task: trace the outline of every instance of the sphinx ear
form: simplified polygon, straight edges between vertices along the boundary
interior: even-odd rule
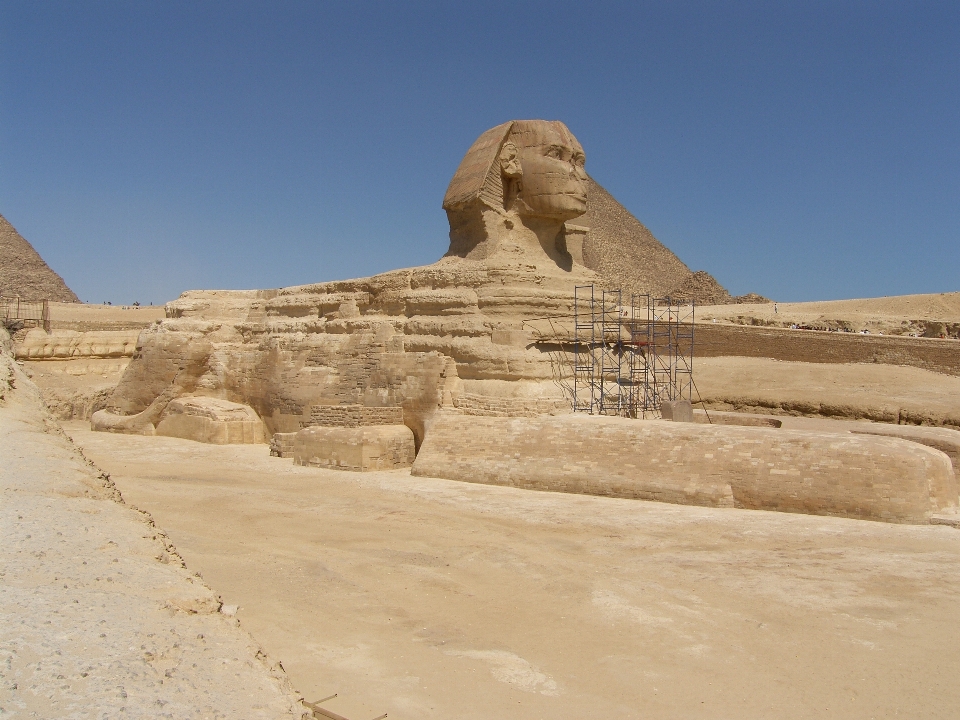
[[[520,162],[518,158],[518,150],[514,143],[510,142],[506,142],[502,147],[500,153],[499,158],[503,175],[512,178],[519,178],[522,174],[522,170]]]

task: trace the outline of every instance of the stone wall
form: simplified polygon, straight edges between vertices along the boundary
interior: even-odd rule
[[[875,363],[912,366],[945,374],[960,375],[960,341],[849,333],[698,323],[695,328],[695,356],[706,357],[732,356],[745,357],[761,357],[783,360],[816,363]]]
[[[310,408],[310,420],[301,421],[301,427],[320,426],[345,427],[353,428],[365,426],[392,425],[403,425],[403,410],[400,406],[382,407],[371,407],[352,404],[350,405],[316,405]]]
[[[557,414],[570,411],[570,402],[565,399],[539,398],[515,398],[487,396],[463,392],[457,397],[456,406],[461,413],[468,415],[503,417],[534,417],[546,414]]]
[[[949,458],[940,451],[900,439],[755,427],[724,427],[579,415],[516,419],[468,417],[444,413],[436,416],[412,469],[414,475],[544,490],[579,493],[697,505],[785,511],[905,523],[927,523],[933,513],[958,507],[958,484]]]
[[[874,435],[880,435],[900,438],[925,445],[944,452],[951,460],[959,484],[960,482],[960,431],[945,428],[908,426],[904,425],[890,425],[870,423],[856,423],[850,431],[857,434]]]

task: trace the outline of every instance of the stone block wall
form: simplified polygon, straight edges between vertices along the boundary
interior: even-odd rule
[[[858,423],[850,430],[855,434],[878,435],[897,437],[915,442],[937,449],[946,454],[951,461],[958,484],[960,484],[960,431],[945,428],[898,425],[891,425],[868,423]]]
[[[403,409],[399,407],[370,407],[354,404],[350,405],[313,405],[310,410],[310,419],[301,422],[302,427],[319,426],[342,427],[354,428],[359,427],[385,425],[403,425]]]
[[[355,471],[386,470],[408,467],[414,462],[415,448],[413,432],[406,425],[381,425],[351,428],[317,426],[305,428],[297,433],[294,439],[294,460],[295,464],[333,469]]]
[[[570,411],[570,402],[564,399],[542,398],[515,398],[484,396],[471,393],[461,392],[457,399],[455,405],[460,412],[467,415],[501,417],[535,417],[541,415],[557,414]]]
[[[951,375],[960,375],[960,342],[953,340],[802,330],[703,323],[698,323],[695,328],[695,356],[704,357],[736,356],[741,357],[761,357],[781,360],[820,363],[876,363],[911,366]]]
[[[285,433],[279,432],[273,434],[270,444],[270,452],[271,456],[283,458],[292,458],[295,454],[295,440],[297,433],[293,432]]]
[[[755,427],[720,427],[695,424],[577,415],[517,419],[469,417],[442,412],[434,421],[411,470],[415,475],[553,491],[569,492],[707,506],[773,510],[908,523],[927,523],[931,514],[958,507],[958,485],[949,458],[940,451],[900,439]]]

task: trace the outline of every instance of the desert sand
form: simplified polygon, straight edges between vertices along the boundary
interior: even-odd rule
[[[697,308],[697,320],[703,322],[714,321],[741,324],[774,325],[788,328],[791,324],[836,328],[845,326],[855,331],[866,330],[888,334],[923,334],[931,323],[950,326],[960,325],[960,291],[947,293],[925,294],[842,300],[789,303],[773,303],[703,306]]]
[[[92,330],[113,330],[143,328],[165,317],[164,305],[149,305],[140,307],[79,303],[70,303],[52,302],[50,308],[52,329],[87,331]]]
[[[294,686],[310,700],[339,693],[326,707],[352,719],[389,713],[390,718],[577,718],[593,716],[624,718],[817,718],[954,717],[960,694],[955,678],[960,667],[960,531],[941,526],[910,526],[756,511],[710,509],[522,490],[413,477],[406,471],[351,473],[296,466],[268,455],[265,446],[212,446],[180,439],[91,433],[84,422],[66,426],[87,455],[108,471],[128,502],[150,511],[194,571],[239,609],[240,622],[285,668]]]

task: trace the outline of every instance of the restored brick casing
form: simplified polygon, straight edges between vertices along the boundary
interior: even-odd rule
[[[775,510],[907,523],[927,523],[931,514],[958,507],[958,486],[949,457],[937,450],[902,439],[757,427],[715,426],[580,415],[515,419],[461,416],[443,412],[434,419],[411,472],[415,475],[527,488],[709,506]]]

